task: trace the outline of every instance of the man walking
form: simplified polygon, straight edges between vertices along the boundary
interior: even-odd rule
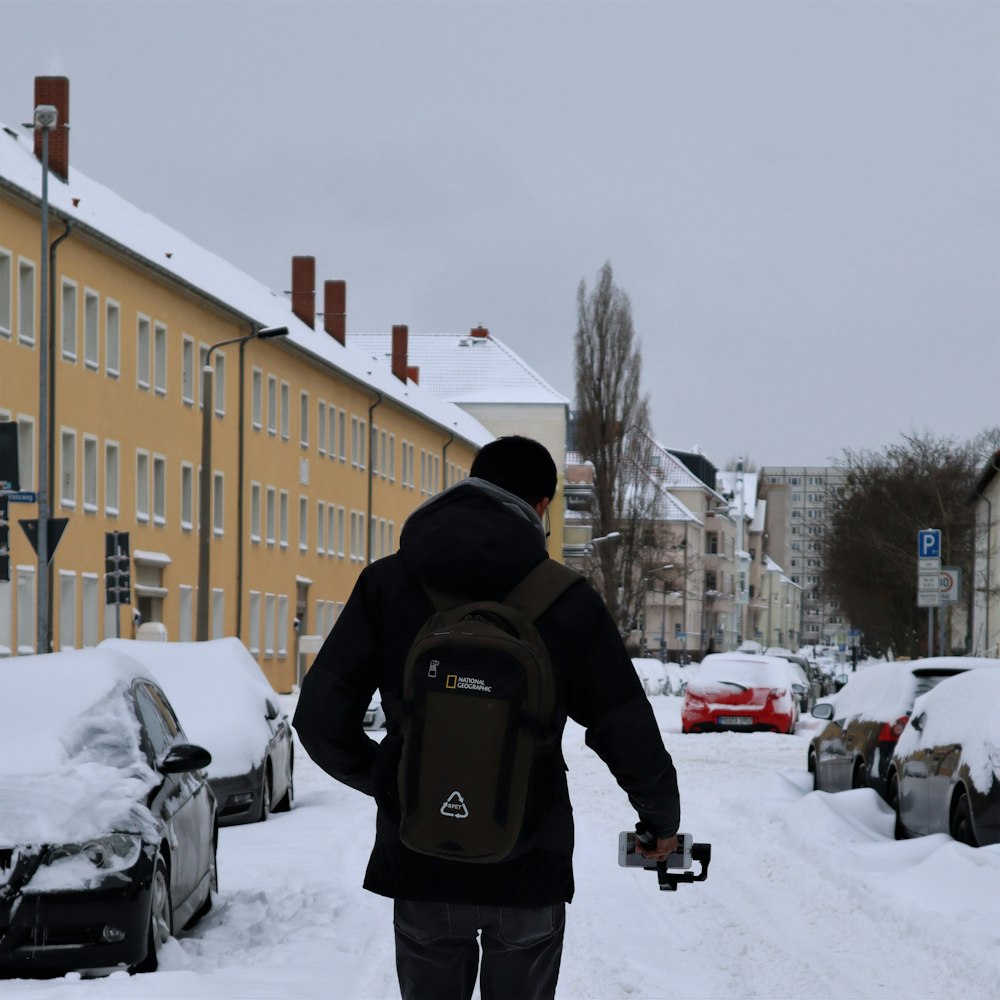
[[[327,773],[377,800],[376,836],[363,887],[393,899],[397,971],[403,1000],[468,1000],[479,973],[482,1000],[529,1000],[554,996],[562,950],[565,904],[573,899],[573,820],[559,741],[568,716],[586,728],[586,743],[604,760],[656,842],[642,853],[661,861],[675,848],[680,808],[675,771],[621,638],[599,595],[581,579],[559,595],[534,623],[548,651],[556,681],[555,751],[536,759],[529,784],[524,835],[507,859],[479,865],[411,851],[401,843],[398,780],[404,663],[411,643],[435,608],[427,592],[463,595],[464,599],[501,601],[531,569],[547,557],[542,517],[556,490],[557,470],[546,448],[531,439],[513,436],[495,440],[476,453],[470,476],[424,503],[404,524],[397,553],[365,567],[342,613],[302,685],[294,725],[307,752]],[[387,737],[379,745],[365,735],[361,719],[377,687],[387,718]]]

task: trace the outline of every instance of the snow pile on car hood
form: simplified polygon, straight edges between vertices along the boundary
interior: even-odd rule
[[[140,730],[129,703],[132,680],[143,673],[136,663],[113,651],[86,650],[0,660],[0,845],[75,843],[115,831],[143,833],[155,828],[144,801],[161,779],[149,766],[140,746]]]
[[[910,755],[919,748],[939,746],[961,745],[962,757],[969,769],[970,778],[978,791],[987,794],[994,780],[1000,781],[1000,669],[976,669],[950,678],[916,700],[911,719],[924,715],[919,732],[910,724],[904,730],[897,744],[896,753],[901,757]]]
[[[278,699],[259,666],[242,643],[236,637],[199,642],[160,642],[120,639],[106,639],[97,647],[126,653],[152,672],[169,699],[188,740],[207,749],[213,759],[206,771],[210,778],[242,776],[262,762],[272,733],[266,718],[268,698],[277,706]]]

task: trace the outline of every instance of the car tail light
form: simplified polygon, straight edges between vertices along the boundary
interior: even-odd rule
[[[905,715],[900,717],[892,723],[885,723],[880,732],[878,738],[878,742],[897,742],[909,719],[909,717]]]

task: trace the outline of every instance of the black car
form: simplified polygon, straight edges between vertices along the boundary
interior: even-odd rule
[[[292,725],[287,715],[279,709],[277,696],[254,658],[239,640],[232,637],[202,642],[163,642],[109,639],[98,646],[123,651],[153,672],[174,704],[192,738],[209,750],[213,759],[207,773],[219,804],[219,823],[223,826],[266,820],[271,813],[291,810],[294,799],[294,745]]]
[[[818,699],[823,695],[823,688],[821,676],[807,658],[783,649],[772,647],[765,651],[766,655],[779,657],[791,663],[796,676],[793,688],[799,700],[799,706],[802,713],[810,712]]]
[[[211,908],[217,885],[216,862],[217,829],[216,800],[203,771],[211,759],[207,750],[189,743],[162,689],[137,663],[116,652],[89,650],[0,660],[0,977],[55,976],[70,972],[151,971],[157,967],[157,950],[174,933],[192,924]]]
[[[974,847],[1000,843],[1000,669],[973,670],[947,680],[916,702],[910,722],[897,744],[889,772],[889,801],[896,813],[896,838],[945,832],[957,840]]]
[[[947,678],[980,666],[997,667],[1000,661],[969,657],[940,657],[917,660],[879,663],[850,674],[848,682],[836,695],[817,704],[810,714],[828,723],[810,742],[807,761],[815,789],[834,792],[855,788],[872,787],[888,802],[890,794],[888,780],[890,765],[897,741],[904,730],[916,699]]]

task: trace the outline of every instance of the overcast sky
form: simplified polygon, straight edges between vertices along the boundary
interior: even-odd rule
[[[398,322],[417,332],[459,332],[483,323],[571,399],[577,286],[610,259],[617,282],[631,298],[657,436],[672,448],[700,445],[717,465],[740,453],[760,464],[825,464],[848,448],[879,448],[913,428],[966,439],[1000,417],[1000,2],[471,2],[19,2],[0,0],[0,122],[17,127],[30,119],[35,75],[67,75],[71,84],[71,164],[276,289],[288,289],[293,254],[315,255],[318,277],[348,281],[348,331],[385,331]]]

